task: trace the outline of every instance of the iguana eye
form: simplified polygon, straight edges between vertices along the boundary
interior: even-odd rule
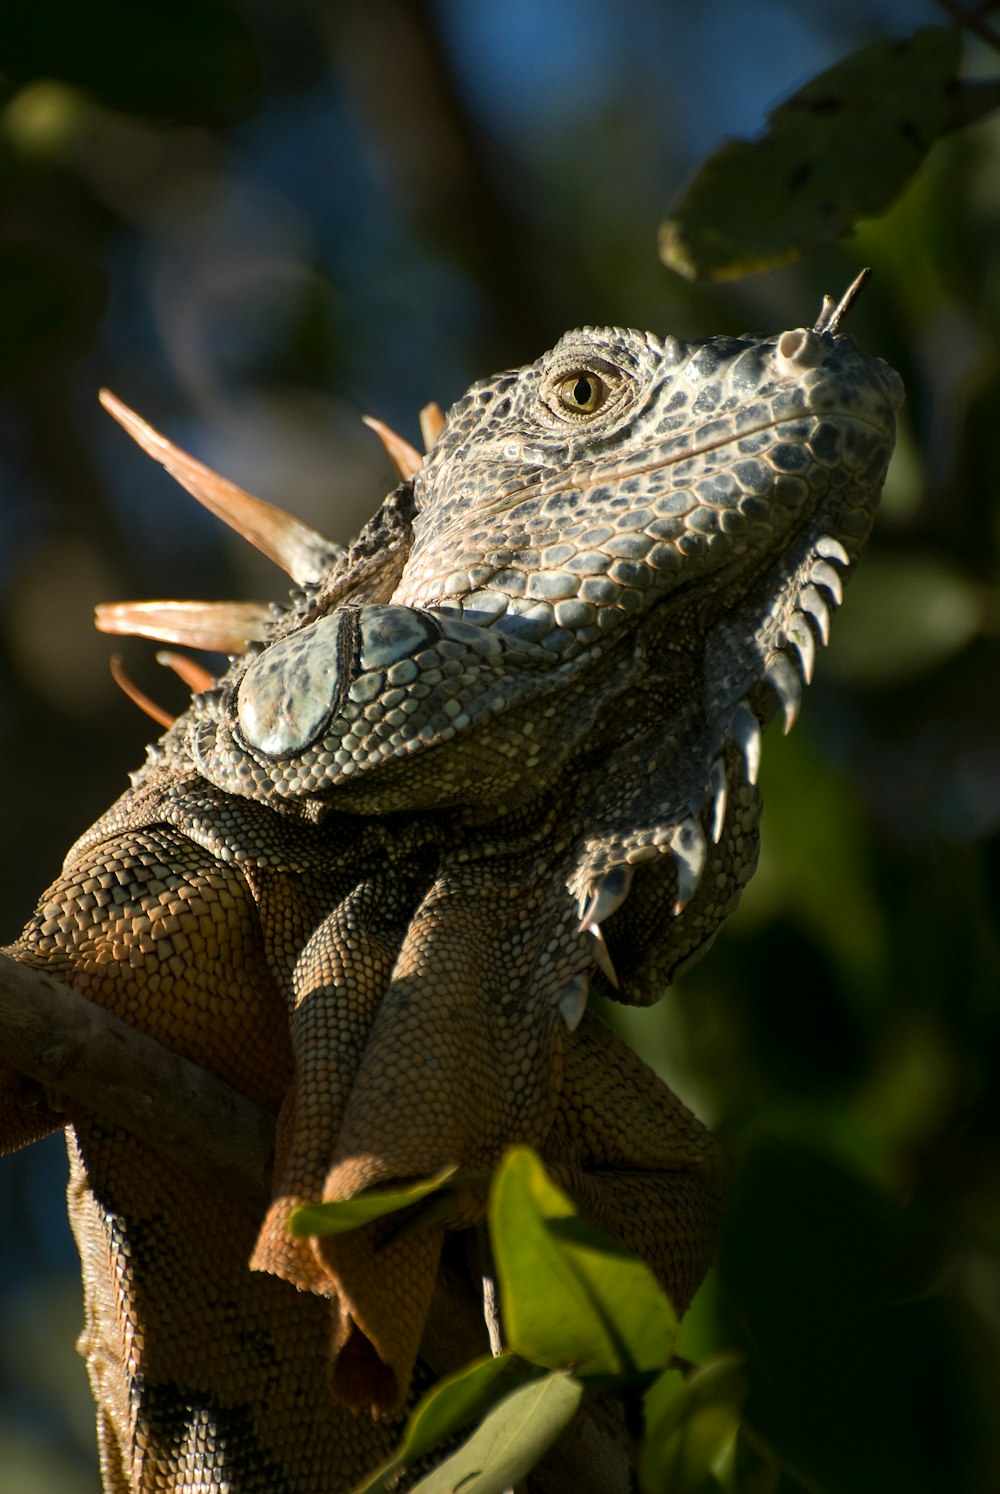
[[[595,412],[603,404],[608,392],[608,387],[604,380],[593,372],[583,371],[572,373],[560,380],[556,390],[559,401],[566,410],[574,414],[589,414]]]
[[[628,395],[633,383],[628,371],[588,347],[573,349],[567,348],[557,362],[543,376],[539,390],[539,400],[548,412],[562,422],[585,422],[599,411],[606,413],[616,410]]]

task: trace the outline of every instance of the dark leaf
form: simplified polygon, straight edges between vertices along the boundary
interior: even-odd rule
[[[733,278],[774,268],[797,259],[806,248],[841,239],[859,219],[881,213],[898,194],[939,136],[996,106],[997,87],[965,88],[955,80],[960,54],[960,36],[955,28],[922,28],[906,39],[881,42],[855,53],[811,81],[768,116],[768,132],[753,141],[737,140],[724,143],[699,172],[674,214],[661,228],[660,253],[667,266],[690,278]]]

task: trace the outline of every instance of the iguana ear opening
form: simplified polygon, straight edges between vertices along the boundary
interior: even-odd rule
[[[339,607],[278,638],[226,677],[217,706],[191,721],[191,752],[201,774],[218,788],[273,804],[291,801],[303,814],[311,803],[365,811],[369,794],[376,812],[464,804],[498,804],[536,793],[538,765],[562,760],[575,738],[555,723],[560,703],[580,736],[599,705],[580,701],[573,716],[564,705],[588,661],[586,655],[559,665],[543,647],[493,627],[474,624],[447,611],[381,603]],[[428,757],[447,745],[447,762]]]

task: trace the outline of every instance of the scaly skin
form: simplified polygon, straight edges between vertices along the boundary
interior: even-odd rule
[[[440,1225],[383,1244],[380,1227],[310,1243],[290,1236],[287,1214],[303,1198],[336,1199],[453,1164],[487,1171],[511,1141],[532,1142],[595,1220],[647,1258],[683,1310],[709,1261],[719,1208],[719,1157],[710,1136],[638,1059],[583,1009],[589,979],[623,1001],[648,1002],[712,939],[755,867],[759,729],[779,707],[789,725],[842,581],[865,543],[892,446],[900,386],[893,372],[829,331],[689,345],[633,331],[582,329],[530,367],[476,384],[456,405],[430,455],[341,560],[319,547],[326,569],[162,738],[124,796],[75,848],[13,951],[281,1113],[273,1203],[262,1226],[116,1129],[95,1120],[75,1127],[71,1212],[84,1263],[88,1323],[82,1341],[98,1406],[103,1475],[107,1490],[334,1491],[349,1488],[392,1441],[392,1425],[343,1408],[396,1412],[409,1390],[443,1240]],[[13,1075],[0,1110],[0,1142],[16,1147],[58,1121],[19,1104]]]

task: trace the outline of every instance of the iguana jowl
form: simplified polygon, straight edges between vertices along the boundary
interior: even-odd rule
[[[588,981],[624,1001],[648,1003],[710,941],[754,869],[757,848],[759,728],[778,710],[790,726],[843,583],[867,537],[892,447],[901,384],[883,362],[861,355],[828,309],[817,325],[762,340],[719,338],[695,345],[626,329],[580,329],[531,366],[477,383],[453,408],[431,451],[345,555],[290,521],[261,542],[284,553],[301,586],[286,610],[185,612],[185,636],[239,654],[165,734],[118,803],[76,845],[12,954],[60,978],[280,1114],[273,1201],[263,1225],[110,1125],[85,1117],[70,1131],[72,1220],[83,1260],[87,1318],[82,1343],[96,1400],[106,1490],[334,1491],[346,1488],[377,1459],[392,1429],[344,1406],[393,1411],[406,1398],[443,1240],[438,1226],[385,1243],[378,1227],[309,1243],[289,1234],[288,1212],[302,1198],[336,1199],[453,1164],[486,1171],[512,1140],[532,1142],[592,1217],[651,1262],[682,1309],[708,1266],[719,1203],[719,1162],[710,1136],[628,1049],[584,1011]],[[0,1144],[17,1147],[60,1121],[21,1104],[14,1074],[0,1088]],[[173,634],[161,606],[145,631]]]

